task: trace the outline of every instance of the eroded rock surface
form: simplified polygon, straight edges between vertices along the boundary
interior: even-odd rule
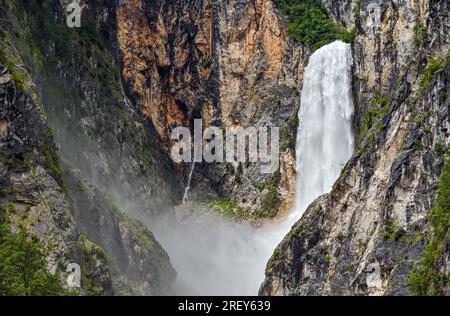
[[[426,217],[437,198],[436,188],[444,165],[445,150],[449,143],[449,76],[448,1],[409,1],[403,2],[361,1],[361,14],[356,20],[358,34],[354,43],[356,115],[356,129],[359,145],[330,194],[322,197],[314,203],[279,246],[267,266],[266,277],[259,294],[266,295],[405,295],[410,293],[408,279],[414,264],[422,257],[424,246],[433,234]],[[381,7],[380,27],[367,27],[365,10],[374,3]],[[444,262],[448,262],[448,248],[445,242],[440,255],[443,274],[448,274]],[[438,61],[440,70],[430,71],[429,64]],[[444,287],[443,293],[449,293]]]

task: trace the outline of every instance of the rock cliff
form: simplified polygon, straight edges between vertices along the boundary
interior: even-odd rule
[[[346,166],[331,193],[320,198],[312,205],[279,246],[267,266],[266,278],[260,289],[261,295],[397,295],[418,294],[449,294],[445,279],[449,272],[448,223],[448,205],[442,216],[443,232],[437,230],[432,209],[438,196],[445,194],[437,185],[445,180],[444,166],[445,155],[449,142],[449,56],[448,52],[449,4],[445,1],[358,1],[354,10],[357,33],[353,46],[354,56],[354,91],[356,103],[355,130],[358,136],[358,146],[353,157]],[[336,7],[336,2],[329,1],[327,7],[335,18],[346,24],[351,13],[346,2]],[[378,11],[374,24],[370,24],[370,7],[375,4]]]
[[[298,107],[298,83],[301,78],[307,50],[301,45],[290,42],[286,36],[285,26],[272,1],[229,1],[225,3],[209,1],[166,1],[154,2],[136,0],[124,2],[117,10],[119,48],[123,65],[122,73],[128,90],[145,116],[151,120],[164,146],[168,147],[171,143],[169,137],[173,128],[179,126],[193,127],[193,119],[202,117],[204,126],[233,127],[286,126],[282,143],[281,173],[274,176],[260,175],[259,165],[235,164],[201,164],[195,169],[192,184],[192,199],[218,198],[232,201],[248,213],[264,217],[274,217],[279,212],[286,212],[292,202],[294,174],[293,168],[295,136],[290,135],[296,128],[295,120],[286,125]],[[190,168],[187,164],[179,168],[185,175]]]
[[[46,265],[41,272],[53,274],[62,285],[62,291],[70,290],[69,294],[94,295],[165,295],[173,293],[173,284],[176,275],[165,252],[143,224],[128,217],[114,206],[113,201],[88,181],[93,182],[103,189],[114,190],[105,181],[107,177],[121,178],[126,186],[132,175],[133,181],[129,191],[120,190],[125,194],[135,194],[136,180],[152,172],[159,172],[167,160],[160,159],[152,166],[152,159],[159,154],[157,149],[151,152],[155,154],[147,157],[141,152],[150,149],[151,145],[140,147],[141,142],[150,142],[150,133],[132,110],[123,113],[123,121],[106,124],[122,111],[127,111],[126,100],[99,86],[101,78],[92,78],[84,68],[72,64],[74,56],[59,45],[56,39],[60,35],[57,22],[52,22],[52,8],[30,2],[6,3],[0,14],[0,22],[2,26],[0,56],[0,180],[0,205],[2,224],[6,223],[13,234],[23,231],[41,246]],[[67,279],[72,271],[67,270],[70,264],[80,265],[81,287],[70,288]],[[146,186],[162,189],[162,176],[151,178],[156,182],[144,181],[142,190],[149,195],[140,194],[142,201],[156,193]],[[69,32],[66,45],[87,45],[92,50],[101,49],[79,40],[71,39]],[[73,94],[75,88],[67,85],[74,79],[81,87],[86,86],[81,95]],[[154,205],[143,211],[150,212],[167,198],[160,194]],[[106,129],[96,134],[89,132],[89,127]],[[125,134],[130,138],[134,141],[126,144],[121,140]],[[47,35],[40,39],[32,32],[43,32]],[[61,144],[63,164],[55,141]],[[90,159],[103,165],[100,171],[98,165],[90,165]],[[55,7],[56,14],[62,14],[59,5]],[[136,151],[140,152],[135,161],[131,158]],[[57,127],[56,136],[49,124]],[[31,28],[42,24],[49,28]],[[121,154],[115,146],[124,146]],[[91,136],[95,136],[95,147],[88,147],[94,143]],[[120,81],[113,83],[120,90]],[[73,167],[83,169],[83,175]],[[110,106],[113,99],[119,104]],[[36,11],[30,14],[33,4]]]
[[[85,282],[80,294],[171,294],[175,273],[165,252],[147,229],[118,210],[157,216],[173,212],[173,206],[180,203],[190,166],[170,160],[171,132],[177,126],[193,127],[193,119],[202,118],[204,126],[227,128],[280,126],[280,170],[273,174],[260,174],[260,164],[198,163],[193,172],[190,199],[227,211],[238,210],[240,219],[282,218],[290,210],[295,194],[295,145],[304,69],[313,50],[337,38],[351,42],[354,62],[353,71],[355,153],[345,167],[333,190],[313,203],[276,250],[268,264],[260,295],[367,295],[448,294],[449,250],[445,163],[449,140],[449,2],[445,0],[297,0],[159,1],[137,0],[82,1],[82,28],[71,29],[65,25],[67,0],[31,1],[3,1],[0,10],[0,65],[0,202],[14,232],[23,224],[50,251],[46,259],[50,271],[64,277],[63,265],[80,261]],[[59,163],[58,148],[65,164]]]
[[[35,235],[48,253],[46,257],[47,267],[50,272],[59,274],[64,277],[67,265],[74,262],[80,265],[83,272],[81,293],[92,295],[112,295],[112,286],[110,272],[101,251],[97,248],[87,239],[83,239],[78,226],[75,221],[65,195],[55,147],[50,131],[42,117],[42,111],[34,102],[30,96],[17,87],[18,82],[13,82],[18,78],[7,68],[0,63],[1,82],[0,89],[0,119],[1,125],[0,144],[2,148],[0,158],[0,179],[1,183],[0,200],[2,216],[9,221],[13,231],[17,231],[23,226],[31,234]]]

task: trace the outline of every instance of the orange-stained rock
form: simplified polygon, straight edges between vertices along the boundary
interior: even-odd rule
[[[213,125],[225,128],[231,126],[239,127],[272,125],[282,127],[298,107],[298,91],[308,54],[302,45],[289,42],[286,36],[286,25],[270,0],[216,2],[194,1],[188,6],[181,2],[164,1],[154,2],[139,0],[131,0],[118,7],[117,13],[118,29],[118,40],[123,66],[122,72],[126,85],[138,108],[152,123],[166,149],[171,148],[170,131],[177,126],[193,127],[193,118],[202,117],[204,127]],[[235,175],[226,168],[224,178],[217,177],[215,168],[221,170],[225,165],[203,165],[205,181],[211,181],[213,185],[201,187],[214,191],[214,183],[219,187],[225,182],[223,195],[233,200],[250,212],[257,212],[263,207],[261,203],[268,191],[260,192],[255,185],[258,181],[269,182],[271,175],[259,175],[249,171],[246,165],[237,166],[242,182],[236,181]],[[280,197],[285,201],[280,206],[281,213],[288,213],[295,188],[285,177],[278,188]],[[292,178],[291,170],[284,170],[283,176],[287,171]],[[193,190],[205,194],[203,190]]]

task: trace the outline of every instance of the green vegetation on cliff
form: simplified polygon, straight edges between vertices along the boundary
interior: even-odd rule
[[[24,69],[22,69],[17,66],[18,62],[14,60],[11,56],[8,56],[8,52],[7,51],[4,47],[0,47],[0,62],[1,62],[8,68],[11,73],[11,76],[19,89],[26,90],[27,88],[25,79],[29,76],[28,75]]]
[[[372,102],[372,106],[368,109],[364,116],[363,124],[361,130],[361,138],[363,138],[374,125],[375,127],[375,132],[379,133],[383,127],[382,122],[383,119],[388,112],[392,100],[388,97],[384,97],[380,95],[376,94],[373,98]]]
[[[417,295],[444,295],[443,290],[447,285],[449,281],[449,276],[439,270],[439,261],[445,249],[446,238],[449,236],[450,220],[450,160],[447,160],[441,175],[439,186],[439,196],[434,206],[428,215],[427,220],[431,224],[433,235],[426,245],[422,259],[417,263],[409,277],[409,287],[412,294]],[[450,152],[446,155],[449,156]]]
[[[439,73],[443,71],[449,62],[450,60],[450,51],[449,53],[448,51],[446,56],[441,58],[431,58],[428,62],[426,67],[424,71],[424,74],[421,81],[420,82],[419,89],[419,93],[422,94],[424,93],[431,83],[434,76]]]
[[[215,211],[224,216],[232,219],[243,220],[251,218],[251,215],[234,202],[230,200],[218,198],[209,199],[204,202]]]
[[[60,154],[56,147],[55,143],[55,139],[54,132],[50,127],[47,134],[44,137],[43,147],[42,150],[45,157],[46,163],[48,169],[57,180],[64,190],[63,175],[60,165],[61,161]]]
[[[47,269],[45,254],[39,242],[35,236],[30,236],[22,226],[17,234],[12,233],[6,220],[0,220],[0,296],[18,296],[47,296],[64,295],[65,292],[57,275],[52,275]]]
[[[110,57],[105,43],[96,28],[95,21],[89,16],[85,16],[83,26],[79,28],[69,28],[61,17],[55,15],[52,3],[43,4],[33,1],[16,0],[14,7],[18,13],[17,18],[24,31],[19,40],[29,52],[22,52],[26,64],[30,67],[41,66],[40,75],[44,81],[45,95],[50,97],[50,101],[64,100],[74,102],[80,101],[83,95],[82,91],[65,78],[68,82],[61,80],[60,76],[62,65],[71,70],[80,70],[93,80],[100,87],[99,92],[105,101],[114,102],[120,99],[120,88],[118,84],[118,75],[113,66],[114,62]]]
[[[41,108],[41,100],[35,95],[34,91],[28,91],[30,87],[31,77],[27,70],[25,68],[21,56],[13,50],[11,44],[6,39],[7,45],[4,47],[0,47],[0,62],[6,66],[17,88],[25,92],[29,93],[37,108]],[[42,145],[42,152],[45,158],[46,167],[52,174],[58,182],[59,184],[63,186],[62,173],[60,166],[60,155],[55,143],[55,132],[50,128],[43,128],[38,131],[43,140]],[[9,165],[24,170],[28,170],[30,163],[28,160],[20,161],[13,157],[9,160]]]
[[[293,113],[296,113],[290,117],[286,122],[284,126],[281,128],[280,141],[280,152],[284,152],[287,149],[295,149],[296,143],[297,132],[298,124],[298,116],[297,114],[299,109],[296,107]]]
[[[359,18],[361,14],[361,10],[362,2],[364,0],[357,0],[353,7],[352,11],[353,13],[353,15],[355,19]]]
[[[277,215],[278,209],[281,203],[281,200],[277,189],[279,185],[281,176],[279,171],[270,176],[264,183],[254,183],[255,187],[259,189],[262,192],[266,192],[261,199],[261,208],[257,215],[260,217],[267,217],[272,218]]]
[[[296,41],[304,43],[310,47],[313,51],[338,39],[347,42],[352,42],[356,34],[356,29],[345,33],[329,16],[318,0],[276,0],[275,3],[280,10],[287,18],[287,31],[290,38]]]

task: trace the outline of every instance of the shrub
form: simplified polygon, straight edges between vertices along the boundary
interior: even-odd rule
[[[35,296],[48,296],[61,295],[65,294],[59,279],[57,275],[53,275],[47,271],[45,255],[36,237],[28,235],[25,229],[22,226],[18,234],[11,233],[8,224],[4,222],[0,224],[0,296],[8,295]]]
[[[215,199],[210,199],[205,201],[208,206],[222,215],[228,218],[242,220],[252,218],[251,214],[247,212],[234,202],[230,200],[218,198],[213,198]]]
[[[421,23],[415,25],[414,30],[415,35],[414,40],[416,44],[420,44],[423,43],[425,38],[427,34],[425,26]]]
[[[280,10],[287,18],[288,23],[287,28],[288,36],[292,39],[306,44],[314,51],[323,46],[339,39],[345,41],[352,41],[356,35],[356,29],[349,32],[342,31],[338,26],[328,15],[320,3],[316,0],[276,0],[276,4]]]
[[[431,224],[433,235],[425,247],[424,253],[422,259],[417,262],[412,271],[409,277],[409,288],[412,294],[417,295],[443,295],[443,288],[447,285],[449,280],[447,275],[439,271],[438,264],[444,250],[445,240],[448,235],[450,226],[450,160],[447,160],[441,175],[439,186],[439,196],[434,206],[430,211],[427,217],[428,222]]]
[[[372,102],[372,106],[367,110],[364,116],[361,129],[361,139],[368,134],[368,132],[373,126],[377,127],[375,129],[375,133],[379,133],[383,129],[382,121],[389,109],[391,103],[391,99],[383,97],[379,95],[375,95]]]
[[[353,12],[353,14],[355,18],[356,19],[360,17],[360,13],[362,2],[364,0],[357,0],[352,10]]]
[[[276,187],[271,187],[268,192],[266,196],[262,199],[262,205],[261,216],[268,217],[272,217],[276,216],[281,200],[280,200]]]
[[[424,74],[420,83],[419,88],[419,94],[423,94],[427,88],[428,88],[431,83],[432,80],[435,75],[443,71],[450,60],[450,52],[448,52],[446,56],[447,57],[439,58],[433,58],[429,60],[425,69]]]
[[[384,240],[389,240],[398,241],[404,236],[405,232],[404,230],[398,227],[398,226],[393,220],[389,219],[385,224],[385,228],[382,234]]]

